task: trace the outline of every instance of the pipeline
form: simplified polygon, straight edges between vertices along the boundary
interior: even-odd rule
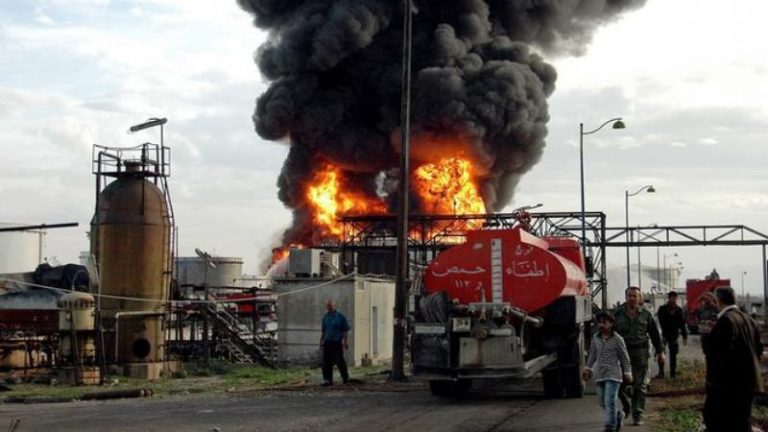
[[[539,328],[543,326],[544,322],[543,318],[529,315],[527,312],[521,309],[513,307],[509,307],[506,311],[510,314],[526,322],[531,324],[534,328]]]
[[[139,389],[119,390],[89,393],[88,393],[79,398],[81,400],[102,400],[115,399],[128,398],[149,397],[153,395],[154,393],[152,389],[144,388]]]

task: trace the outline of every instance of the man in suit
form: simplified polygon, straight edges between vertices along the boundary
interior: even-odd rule
[[[703,410],[704,421],[707,432],[751,432],[751,409],[754,392],[763,390],[760,375],[760,358],[763,348],[760,337],[760,333],[755,322],[735,305],[735,293],[731,287],[719,287],[714,291],[719,311],[717,320],[709,335],[709,341],[705,348],[706,364],[706,398]]]

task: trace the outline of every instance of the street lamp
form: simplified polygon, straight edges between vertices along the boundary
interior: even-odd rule
[[[153,117],[140,124],[134,125],[129,128],[129,133],[133,133],[156,126],[160,126],[160,143],[163,148],[163,125],[167,123],[167,118],[161,118]]]
[[[587,260],[587,256],[586,241],[587,243],[586,232],[585,209],[585,192],[584,169],[583,144],[583,137],[586,135],[590,135],[599,131],[608,124],[612,124],[612,129],[623,129],[627,127],[620,116],[606,121],[596,128],[592,130],[585,132],[583,123],[580,123],[579,157],[580,161],[580,189],[581,211],[581,239],[583,260]],[[603,307],[606,307],[607,301],[607,292],[603,289]],[[591,284],[590,286],[590,295],[591,293]]]
[[[649,193],[653,193],[656,191],[652,185],[646,185],[631,194],[629,191],[625,190],[625,215],[626,237],[627,246],[626,247],[626,267],[627,287],[631,286],[630,273],[630,249],[629,245],[630,241],[629,214],[629,209],[628,205],[629,201],[629,197],[635,196],[639,194],[644,191],[646,191]]]
[[[742,271],[741,274],[741,291],[742,301],[745,301],[745,296],[744,281],[744,277],[747,273],[747,271]]]
[[[667,287],[667,290],[670,290],[671,276],[668,272],[666,262],[667,258],[678,257],[678,253],[673,253],[671,254],[664,254],[663,256],[663,260],[664,278],[664,283]]]
[[[407,283],[409,270],[408,263],[409,200],[410,146],[411,77],[412,48],[413,0],[404,0],[403,5],[403,28],[401,94],[401,143],[399,167],[399,207],[397,217],[397,259],[394,306],[393,311],[394,317],[392,343],[393,349],[391,365],[390,380],[403,382],[406,378],[404,366],[405,362],[405,350],[407,334],[407,312],[408,290]]]

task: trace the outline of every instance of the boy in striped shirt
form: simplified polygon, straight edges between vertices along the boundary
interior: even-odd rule
[[[618,401],[618,392],[622,380],[628,384],[632,382],[632,376],[629,355],[623,338],[612,330],[616,318],[609,312],[603,311],[597,314],[596,319],[598,327],[598,332],[592,340],[586,366],[583,372],[583,377],[586,382],[594,375],[599,402],[605,413],[605,432],[618,432],[621,428],[624,416]]]

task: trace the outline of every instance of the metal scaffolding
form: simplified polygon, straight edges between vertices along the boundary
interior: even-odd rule
[[[586,230],[586,258],[592,270],[587,274],[592,296],[596,302],[599,295],[602,308],[607,306],[606,250],[610,247],[638,247],[745,246],[760,246],[762,250],[762,260],[764,297],[768,298],[768,270],[766,266],[766,248],[768,244],[768,235],[742,225],[698,225],[631,227],[605,227],[606,217],[603,212],[586,212],[583,217]],[[443,250],[464,241],[467,231],[478,229],[509,229],[521,224],[527,224],[533,234],[540,236],[563,235],[581,239],[582,217],[580,212],[552,212],[530,213],[519,211],[513,213],[461,215],[410,215],[408,246],[411,266],[424,266]],[[338,249],[342,252],[344,272],[358,270],[358,257],[360,253],[379,253],[378,257],[386,259],[391,253],[393,261],[397,238],[396,227],[397,221],[395,215],[370,215],[343,218],[343,240],[339,243],[327,243],[320,246]]]
[[[551,212],[529,213],[522,210],[510,213],[458,215],[411,215],[409,219],[409,234],[408,239],[409,261],[412,266],[426,266],[435,256],[448,247],[464,242],[467,231],[481,229],[509,229],[519,225],[526,226],[529,231],[538,236],[562,235],[581,239],[582,217],[581,212]],[[359,254],[372,253],[380,253],[386,260],[391,253],[393,257],[397,239],[397,218],[393,215],[366,215],[346,217],[342,219],[343,229],[343,237],[340,244],[325,243],[319,246],[340,249],[343,259],[342,270],[347,272],[359,269]],[[584,219],[586,229],[587,261],[591,266],[587,274],[592,298],[600,295],[602,307],[607,307],[605,247],[606,243],[605,214],[601,212],[585,212]]]

